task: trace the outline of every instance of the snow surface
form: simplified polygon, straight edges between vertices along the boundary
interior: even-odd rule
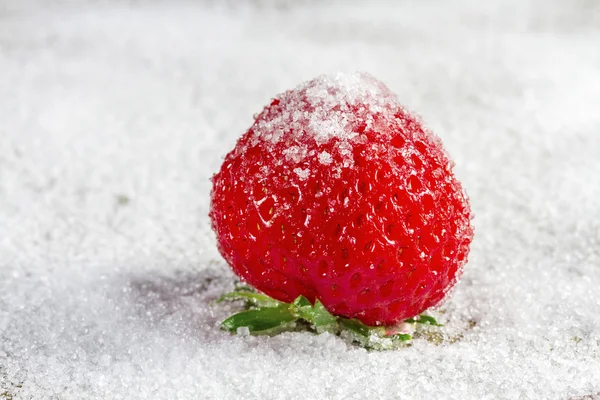
[[[600,73],[600,2],[592,0],[351,2],[277,1],[200,2],[118,1],[48,2],[5,0],[0,3],[0,399],[259,399],[568,399],[600,397]],[[407,108],[417,111],[443,142],[456,163],[455,172],[471,197],[476,235],[463,279],[439,313],[444,341],[417,339],[411,348],[390,352],[365,352],[327,334],[288,333],[274,337],[230,336],[216,328],[231,307],[212,305],[213,299],[232,287],[233,277],[217,252],[207,217],[211,174],[272,96],[320,74],[338,71],[365,70],[385,82]]]

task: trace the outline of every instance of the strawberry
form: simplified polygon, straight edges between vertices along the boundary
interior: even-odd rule
[[[466,262],[473,231],[470,224],[471,214],[467,197],[452,171],[452,164],[437,137],[423,127],[422,122],[399,104],[396,97],[384,84],[366,73],[318,77],[275,97],[263,110],[225,159],[220,170],[213,178],[210,216],[220,252],[236,274],[263,293],[281,302],[292,302],[300,296],[312,304],[321,304],[332,315],[356,319],[367,325],[394,325],[439,303],[458,279]]]

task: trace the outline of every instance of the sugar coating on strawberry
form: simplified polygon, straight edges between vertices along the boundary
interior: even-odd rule
[[[236,274],[259,290],[276,299],[289,302],[302,295],[313,301],[318,298],[332,314],[357,319],[368,325],[391,325],[438,304],[457,280],[466,261],[473,234],[470,209],[466,195],[452,172],[452,164],[437,137],[423,127],[422,122],[398,103],[397,98],[384,84],[368,74],[354,73],[319,77],[275,97],[255,119],[253,125],[238,141],[213,179],[210,216],[220,252]]]

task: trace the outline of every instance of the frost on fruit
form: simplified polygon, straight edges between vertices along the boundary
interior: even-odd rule
[[[470,206],[461,186],[452,173],[452,164],[437,137],[423,127],[422,122],[399,104],[395,95],[382,83],[367,73],[322,76],[276,96],[263,110],[226,158],[219,172],[214,176],[210,215],[220,251],[236,274],[263,293],[283,303],[292,303],[301,295],[314,305],[317,300],[333,315],[358,321],[369,326],[394,325],[440,303],[459,277],[466,260],[472,236]]]

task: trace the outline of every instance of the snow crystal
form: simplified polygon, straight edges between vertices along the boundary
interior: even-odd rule
[[[364,2],[303,2],[287,0],[240,2],[128,2],[5,0],[0,7],[0,398],[12,399],[350,399],[589,399],[600,394],[600,194],[600,150],[599,3],[531,0]],[[415,110],[444,141],[472,203],[476,235],[462,281],[436,315],[445,326],[413,341],[412,347],[392,352],[366,352],[328,334],[288,333],[272,337],[232,336],[218,329],[218,323],[235,309],[214,301],[232,286],[233,276],[217,252],[208,217],[210,178],[240,135],[252,124],[252,115],[274,95],[323,73],[329,78],[309,94],[323,103],[336,101],[323,87],[341,87],[348,104],[359,98],[377,108],[396,99],[363,75],[335,75],[335,70],[367,71],[388,85],[408,108]],[[344,119],[314,121],[313,127],[349,141],[361,138],[343,129]],[[291,112],[288,121],[272,121],[271,141],[280,141],[291,124],[314,116]],[[327,161],[326,154],[305,156]]]

